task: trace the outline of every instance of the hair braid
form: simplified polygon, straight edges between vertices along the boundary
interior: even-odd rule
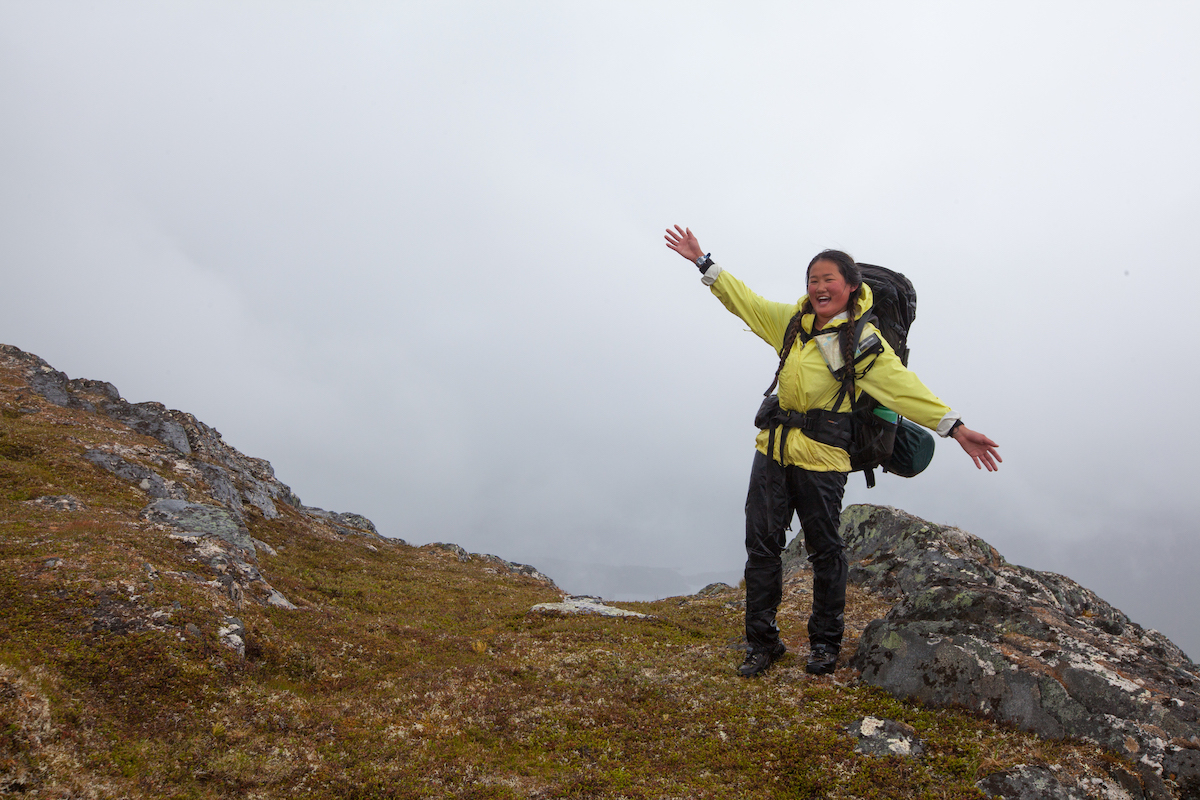
[[[802,318],[805,312],[803,306],[793,317],[786,328],[783,343],[780,352],[780,360],[771,384],[765,392],[764,396],[769,395],[776,388],[780,374],[794,341],[801,329]]]
[[[861,284],[850,294],[846,310],[847,320],[839,334],[839,343],[845,365],[847,379],[850,385],[849,397],[852,409],[856,394],[855,381],[855,366],[854,362],[858,344],[856,340],[855,331],[856,326],[855,307],[861,293]],[[841,409],[832,409],[836,411]]]

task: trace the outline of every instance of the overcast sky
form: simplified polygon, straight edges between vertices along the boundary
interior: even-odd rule
[[[34,352],[71,376],[112,381],[131,402],[154,400],[194,413],[246,454],[266,458],[307,504],[368,515],[384,533],[417,544],[441,540],[542,567],[570,591],[615,594],[611,568],[694,582],[720,574],[735,582],[744,559],[742,515],[759,397],[774,371],[775,355],[701,285],[697,271],[662,244],[666,225],[687,224],[721,264],[767,298],[793,302],[804,290],[803,267],[815,252],[831,246],[908,274],[921,297],[909,363],[934,391],[1002,446],[1001,472],[978,472],[953,442],[941,442],[934,464],[915,480],[884,476],[872,491],[851,475],[846,501],[883,503],[981,535],[1012,562],[1067,574],[1200,657],[1200,529],[1194,517],[1198,380],[1193,341],[1200,268],[1200,3],[704,3],[0,2],[0,341]]]

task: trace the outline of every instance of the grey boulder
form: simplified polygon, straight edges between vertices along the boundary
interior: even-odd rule
[[[1094,741],[1126,756],[1139,772],[1148,797],[1175,797],[1194,774],[1200,751],[1200,669],[1176,646],[1158,631],[1144,629],[1087,589],[1064,576],[1010,564],[988,543],[957,528],[933,524],[892,508],[858,505],[843,512],[841,532],[851,561],[850,580],[896,602],[886,618],[874,621],[865,629],[852,660],[865,683],[936,706],[957,705],[1048,738],[1078,737]],[[1164,785],[1161,775],[1177,764],[1175,788]]]

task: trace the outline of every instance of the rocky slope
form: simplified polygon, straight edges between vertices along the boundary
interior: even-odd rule
[[[868,624],[852,661],[865,683],[935,706],[960,706],[1050,738],[1072,737],[1094,741],[1135,762],[1148,797],[1172,797],[1162,777],[1183,788],[1186,796],[1200,796],[1200,668],[1158,631],[1143,629],[1117,609],[1067,577],[1010,564],[988,543],[957,528],[932,524],[893,508],[854,505],[843,513],[842,532],[852,557],[851,581],[895,604],[886,617]],[[789,562],[796,565],[799,553],[791,550]]]
[[[306,507],[263,460],[244,456],[194,416],[152,403],[128,404],[110,383],[70,379],[33,355],[0,344],[0,740],[0,792],[29,797],[536,797],[1026,797],[1195,798],[1196,668],[1177,649],[1066,579],[1010,566],[982,541],[887,509],[851,508],[843,521],[856,558],[847,610],[849,663],[832,676],[811,678],[790,654],[760,681],[737,680],[742,605],[738,590],[716,584],[697,595],[616,609],[593,598],[567,598],[538,570],[443,543],[417,547],[381,535],[363,516]],[[780,620],[788,646],[801,653],[810,580],[800,561],[790,573]]]

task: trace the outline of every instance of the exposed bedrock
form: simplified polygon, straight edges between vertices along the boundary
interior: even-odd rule
[[[1049,738],[1080,737],[1106,745],[1137,764],[1149,797],[1166,796],[1163,777],[1181,788],[1195,784],[1200,768],[1200,669],[1176,646],[1158,631],[1144,629],[1086,588],[1063,576],[1011,564],[982,539],[953,527],[937,525],[889,507],[855,505],[843,512],[842,531],[851,561],[850,580],[896,601],[886,618],[872,622],[864,632],[852,661],[866,683],[936,706],[959,705]]]

